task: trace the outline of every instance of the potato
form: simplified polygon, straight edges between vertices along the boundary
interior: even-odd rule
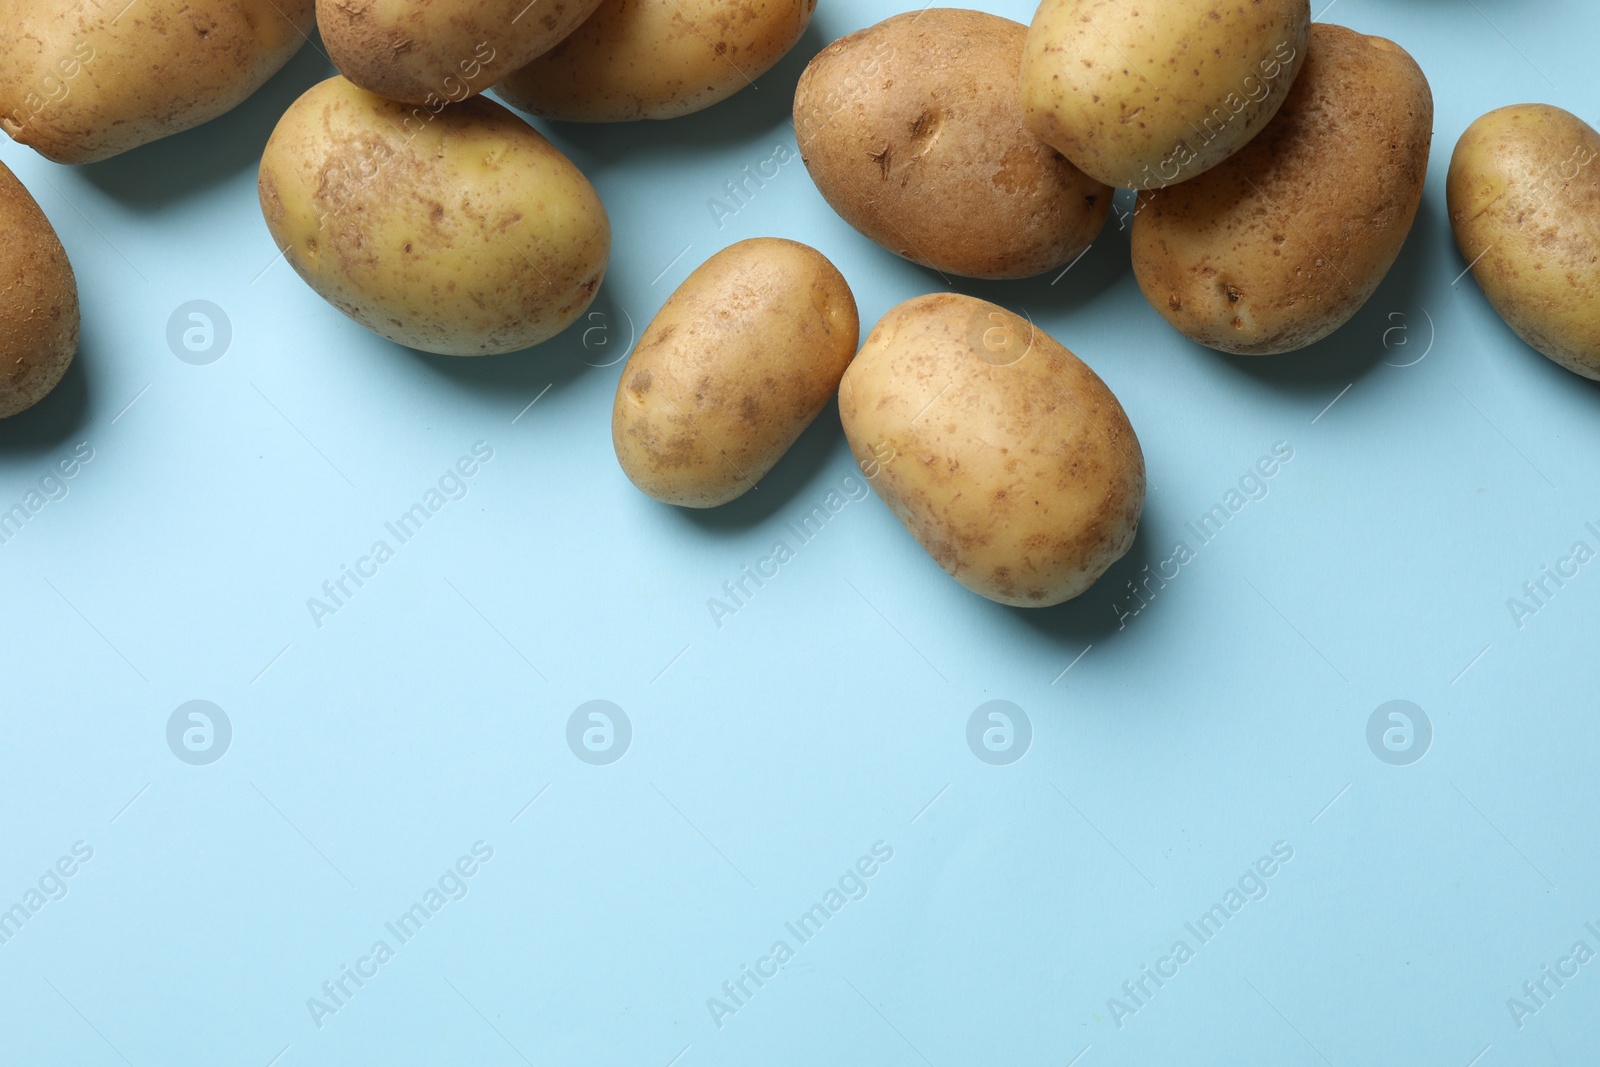
[[[1132,546],[1142,510],[1146,478],[1140,445],[1121,405],[1099,377],[1065,347],[1024,319],[985,301],[959,294],[935,294],[908,301],[891,310],[875,327],[843,378],[839,396],[841,419],[853,453],[883,500],[929,554],[963,586],[989,599],[1013,606],[1045,607],[1079,596]]]
[[[286,111],[265,147],[258,186],[268,228],[290,264],[317,293],[365,327],[397,343],[435,353],[466,356],[511,352],[547,340],[581,317],[603,280],[610,249],[610,223],[598,195],[580,171],[540,134],[503,107],[480,97],[434,111],[386,100],[336,76],[309,89]]]
[[[603,0],[595,14],[557,46],[500,82],[495,89],[506,102],[530,114],[561,121],[600,122],[674,118],[707,108],[735,94],[771,68],[799,41],[814,12],[817,0]]]
[[[331,59],[345,77],[365,89],[399,101],[429,105],[459,101],[477,93],[556,45],[594,12],[601,0],[431,0],[421,3],[399,3],[382,0],[316,0],[317,22]]]
[[[1201,175],[1238,151],[1265,127],[1281,107],[1305,60],[1311,17],[1309,0],[1043,0],[1030,27],[1021,72],[1021,100],[1029,128],[1091,176],[1112,186],[1155,189]]]
[[[1335,332],[1365,304],[1389,271],[1409,234],[1422,196],[1432,132],[1433,102],[1428,82],[1410,55],[1391,41],[1320,23],[1313,28],[1305,66],[1278,115],[1259,136],[1237,154],[1201,177],[1142,193],[1130,236],[1135,274],[1146,298],[1173,327],[1196,342],[1233,354],[1266,355],[1301,349]]]
[[[1078,256],[1099,234],[1111,206],[1113,190],[1083,174],[1026,129],[1017,100],[1017,75],[1027,30],[1020,23],[974,10],[930,9],[898,15],[833,43],[814,58],[800,79],[793,107],[800,154],[824,198],[852,226],[891,252],[938,271],[976,278],[1021,278],[1060,267]]]
[[[0,124],[12,138],[56,162],[77,164],[97,161],[199,125],[237,106],[290,60],[313,28],[313,0],[113,0],[107,3],[48,4],[15,3],[12,22],[0,40]]]
[[[7,167],[0,163],[0,230],[6,237],[0,244],[0,369],[0,418],[10,417],[34,405],[55,388],[71,363],[78,346],[80,318],[75,276],[57,234],[33,198]]]
[[[1520,338],[1557,364],[1584,377],[1600,380],[1600,181],[1600,133],[1573,114],[1549,105],[1527,104],[1500,108],[1481,117],[1466,130],[1454,150],[1447,183],[1449,211],[1457,242],[1489,302]]]
[[[759,238],[736,243],[708,259],[671,295],[642,335],[621,376],[613,410],[612,437],[622,470],[637,487],[658,501],[693,508],[712,508],[743,495],[772,468],[833,397],[859,339],[858,307],[844,278],[825,256],[805,244],[774,238]]]

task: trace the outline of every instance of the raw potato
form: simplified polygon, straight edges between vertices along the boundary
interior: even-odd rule
[[[240,104],[292,58],[313,28],[313,0],[139,0],[130,4],[113,0],[72,4],[19,3],[12,5],[13,21],[0,40],[0,124],[12,138],[58,163],[92,163],[207,122]]]
[[[813,60],[800,79],[793,109],[800,153],[823,196],[846,221],[875,242],[909,260],[943,272],[977,278],[1022,278],[1060,267],[1078,256],[1100,233],[1112,203],[1112,190],[1082,173],[1026,129],[1018,102],[1018,70],[1028,29],[1019,23],[974,10],[930,9],[898,15],[833,43]]]
[[[1113,186],[1151,189],[1197,177],[1236,153],[1265,127],[1281,107],[1305,60],[1311,16],[1308,0],[1046,0],[1039,5],[1030,29],[1021,74],[1021,97],[1029,128],[1092,177]]]
[[[1432,132],[1433,100],[1427,80],[1410,55],[1391,41],[1320,23],[1313,28],[1306,64],[1277,118],[1241,152],[1199,178],[1141,194],[1131,236],[1134,271],[1147,300],[1175,328],[1197,343],[1235,354],[1264,355],[1298,350],[1328,336],[1350,319],[1373,294],[1393,264],[1409,234],[1422,196]]]
[[[581,317],[603,280],[610,249],[610,224],[597,193],[572,162],[520,118],[487,99],[475,98],[434,113],[378,97],[337,76],[312,87],[286,111],[265,148],[259,179],[260,199],[269,230],[291,265],[316,292],[365,327],[397,343],[435,353],[466,356],[511,352],[548,340]]]
[[[1521,339],[1557,364],[1584,377],[1600,380],[1600,162],[1600,133],[1573,114],[1549,105],[1527,104],[1500,108],[1481,117],[1468,128],[1455,148],[1447,184],[1449,211],[1457,241],[1488,301]]]
[[[856,303],[846,281],[828,259],[808,245],[763,237],[734,244],[705,261],[671,296],[641,336],[619,382],[612,420],[613,441],[622,470],[637,487],[659,501],[706,509],[739,498],[770,470],[832,398],[856,350],[860,330]]]
[[[533,115],[564,121],[599,122],[673,118],[699,111],[732,96],[771,68],[799,41],[814,12],[817,0],[603,0],[596,13],[560,44],[495,86],[505,102]]]
[[[34,405],[56,387],[71,363],[78,346],[80,318],[75,276],[56,232],[26,189],[4,165],[0,163],[0,231],[6,238],[0,245],[0,418],[10,417]]]
[[[1082,594],[1134,543],[1145,491],[1144,462],[1138,440],[1118,400],[1091,369],[1055,340],[1025,320],[993,304],[956,293],[915,298],[894,308],[877,324],[844,377],[840,391],[840,416],[853,453],[883,500],[934,559],[964,587],[1006,605],[1037,607],[1054,605]]]
[[[345,77],[365,89],[403,102],[434,105],[473,96],[554,46],[594,12],[599,0],[316,0],[317,22],[330,57]]]

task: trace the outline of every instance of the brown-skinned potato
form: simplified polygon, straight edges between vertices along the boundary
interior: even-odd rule
[[[1303,63],[1312,13],[1307,0],[1042,0],[1029,29],[1021,80],[1021,100],[1029,128],[1094,178],[1114,186],[1151,189],[1198,176],[1235,153],[1263,129],[1282,104]]]
[[[748,87],[782,58],[801,38],[815,9],[816,0],[603,0],[593,15],[561,43],[496,84],[497,95],[514,107],[539,117],[574,122],[608,122],[679,117],[707,108]]]
[[[1454,150],[1447,186],[1450,217],[1459,248],[1489,302],[1520,338],[1558,365],[1587,378],[1600,380],[1600,133],[1572,113],[1548,105],[1524,104],[1497,109],[1476,120],[1463,135]]]
[[[317,22],[331,59],[346,78],[368,90],[399,101],[418,104],[460,101],[476,94],[556,45],[593,13],[601,0],[373,0],[317,0]]]
[[[613,441],[622,470],[637,487],[659,501],[704,509],[732,501],[755,486],[831,400],[856,349],[860,326],[854,297],[843,277],[827,258],[805,244],[774,238],[758,238],[731,245],[702,264],[670,297],[641,336],[619,382],[613,410]]]
[[[7,237],[0,245],[0,418],[10,417],[36,404],[60,382],[77,350],[80,323],[78,296],[74,274],[57,234],[33,198],[7,167],[0,163],[0,231]]]
[[[359,323],[396,343],[439,354],[466,356],[501,354],[540,344],[575,322],[594,299],[608,266],[611,236],[609,219],[595,189],[573,163],[521,118],[487,98],[474,98],[434,113],[375,95],[336,75],[306,91],[281,118],[264,151],[257,183],[263,216],[286,261],[318,294]]]
[[[313,28],[313,0],[138,0],[134,3],[112,2],[63,5],[59,13],[38,5],[16,5],[22,22],[0,37],[0,124],[12,138],[58,163],[92,163],[207,122],[240,104],[292,58]]]
[[[1366,303],[1391,268],[1409,234],[1422,197],[1432,133],[1433,101],[1427,80],[1411,56],[1393,42],[1320,22],[1313,27],[1305,65],[1276,118],[1240,152],[1196,178],[1141,193],[1130,237],[1134,271],[1147,300],[1175,329],[1200,344],[1239,355],[1268,355],[1298,350],[1331,335]]]
[[[951,275],[992,279],[1028,277],[1063,266],[1085,250],[1102,229],[1112,204],[1112,189],[1088,177],[1024,127],[1017,77],[1028,28],[1009,19],[970,10],[932,8],[898,15],[835,42],[814,58],[800,79],[793,104],[800,154],[824,198],[853,227],[885,248],[909,260]]]
[[[1142,452],[1125,412],[1104,382],[1065,347],[1018,315],[963,294],[933,294],[908,301],[889,311],[873,330],[842,380],[839,396],[841,418],[851,449],[878,494],[935,561],[962,585],[987,598],[1011,606],[1046,607],[1080,596],[1132,546],[1142,511],[1146,480]]]

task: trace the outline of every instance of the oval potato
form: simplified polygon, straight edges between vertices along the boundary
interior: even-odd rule
[[[1232,354],[1265,355],[1301,349],[1335,332],[1366,303],[1393,265],[1410,231],[1422,197],[1432,133],[1433,103],[1428,81],[1409,54],[1391,41],[1320,23],[1313,27],[1306,64],[1279,113],[1260,135],[1236,155],[1198,178],[1142,193],[1130,236],[1135,274],[1147,300],[1175,329],[1197,342]]]
[[[1308,0],[1042,0],[1030,27],[1021,73],[1021,99],[1029,128],[1089,175],[1109,185],[1144,189],[1160,187],[1199,176],[1237,152],[1263,129],[1282,105],[1304,62],[1312,18]]]
[[[1600,133],[1575,115],[1550,105],[1524,104],[1497,109],[1479,118],[1466,130],[1455,148],[1446,185],[1450,216],[1457,242],[1490,304],[1522,340],[1557,364],[1584,377],[1600,380],[1600,161]]]
[[[365,89],[399,101],[425,105],[459,101],[476,94],[553,47],[592,14],[601,0],[435,0],[419,3],[408,0],[316,0],[317,23],[331,59],[346,78]]]
[[[56,387],[71,363],[78,346],[80,317],[75,276],[57,234],[33,198],[7,167],[0,163],[0,230],[6,238],[0,245],[0,418],[10,417],[36,404]]]
[[[505,102],[535,116],[564,121],[601,122],[672,118],[699,111],[734,95],[772,67],[799,41],[814,12],[817,0],[603,0],[595,14],[554,48],[507,77],[494,88]]]
[[[793,107],[800,154],[824,198],[853,227],[891,252],[935,270],[976,278],[1022,278],[1063,266],[1085,250],[1102,229],[1112,202],[1112,189],[1088,177],[1027,131],[1017,99],[1017,76],[1027,29],[1012,20],[976,11],[935,8],[898,15],[835,42],[814,58],[800,79]]]
[[[551,338],[580,317],[601,285],[610,252],[610,225],[599,196],[577,167],[528,124],[491,100],[475,98],[434,113],[373,95],[337,76],[312,87],[285,112],[264,149],[258,190],[269,231],[295,271],[321,296],[367,328],[397,343],[444,355],[481,355],[517,351]]]
[[[776,464],[833,396],[856,349],[860,328],[855,300],[844,278],[827,258],[807,245],[781,239],[763,238],[738,242],[713,256],[692,273],[670,297],[641,336],[619,382],[612,419],[613,442],[624,473],[637,487],[657,500],[686,507],[709,508],[731,501],[747,491]]]
[[[97,161],[201,124],[236,107],[284,66],[305,42],[314,25],[314,0],[141,0],[129,5],[114,3],[14,4],[17,17],[0,38],[0,124],[11,137],[58,163],[82,164]]]
[[[970,590],[1003,604],[1038,608],[1080,596],[1133,545],[1143,506],[1146,476],[1141,448],[1122,406],[1100,378],[1061,344],[1020,317],[990,303],[960,294],[936,294],[908,300],[885,315],[868,337],[840,384],[840,412],[852,451],[880,497],[940,566]]]

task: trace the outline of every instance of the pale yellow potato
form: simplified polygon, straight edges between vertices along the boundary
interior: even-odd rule
[[[13,138],[56,162],[78,164],[97,161],[201,124],[234,108],[282,68],[306,41],[314,21],[314,0],[86,0],[76,4],[15,3],[6,33],[0,36],[0,125]]]
[[[640,490],[665,503],[698,508],[716,507],[748,492],[771,469],[833,397],[859,340],[858,311],[849,285],[828,258],[807,245],[777,238],[758,238],[733,244],[707,260],[671,295],[639,339],[619,382],[612,418],[613,443],[623,471]]]
[[[878,244],[907,259],[942,272],[976,278],[1021,278],[1062,267],[1083,252],[1101,231],[1112,203],[1112,189],[1084,174],[1026,129],[1018,99],[1018,70],[1028,29],[1017,22],[977,11],[935,8],[901,14],[835,42],[816,56],[801,77],[794,100],[794,118],[800,154],[824,198],[851,225]]]
[[[1304,63],[1312,14],[1307,0],[1042,0],[1030,28],[1021,73],[1021,99],[1029,128],[1089,175],[1109,185],[1141,189],[1158,188],[1198,176],[1234,154],[1260,132],[1278,111]]]
[[[1586,378],[1600,380],[1600,133],[1575,115],[1550,105],[1524,104],[1497,109],[1479,118],[1466,130],[1455,148],[1447,183],[1449,211],[1457,242],[1490,304],[1523,341],[1559,365]]]
[[[0,231],[6,238],[0,242],[0,418],[10,417],[34,405],[55,388],[67,370],[77,350],[80,324],[78,296],[74,274],[57,234],[33,198],[7,167],[0,163]]]
[[[1175,329],[1200,344],[1235,354],[1268,355],[1301,349],[1334,333],[1366,303],[1391,268],[1411,230],[1423,192],[1432,134],[1433,100],[1427,80],[1411,56],[1391,41],[1320,23],[1313,28],[1306,64],[1278,115],[1247,147],[1199,178],[1141,193],[1130,237],[1135,274],[1146,299]]]
[[[1026,320],[993,304],[960,294],[935,294],[906,301],[880,319],[845,375],[839,393],[841,418],[852,451],[878,494],[935,561],[965,587],[991,600],[1014,606],[1045,607],[1071,599],[1085,592],[1134,542],[1146,488],[1142,449],[1123,409],[1104,382],[1064,346]]]
[[[318,294],[367,328],[402,345],[440,354],[468,356],[512,352],[547,340],[581,317],[602,283],[610,250],[610,224],[598,194],[577,167],[527,123],[493,101],[477,98],[434,112],[378,97],[337,76],[308,89],[284,114],[265,148],[258,189],[268,230],[292,267]]]
[[[594,12],[601,0],[316,0],[317,23],[331,59],[345,77],[363,88],[400,101],[419,104],[459,101],[478,93],[557,44]]]
[[[507,103],[533,115],[565,121],[600,122],[674,118],[707,108],[737,93],[772,67],[799,41],[814,12],[817,0],[603,0],[595,14],[554,48],[506,78],[494,88]]]

